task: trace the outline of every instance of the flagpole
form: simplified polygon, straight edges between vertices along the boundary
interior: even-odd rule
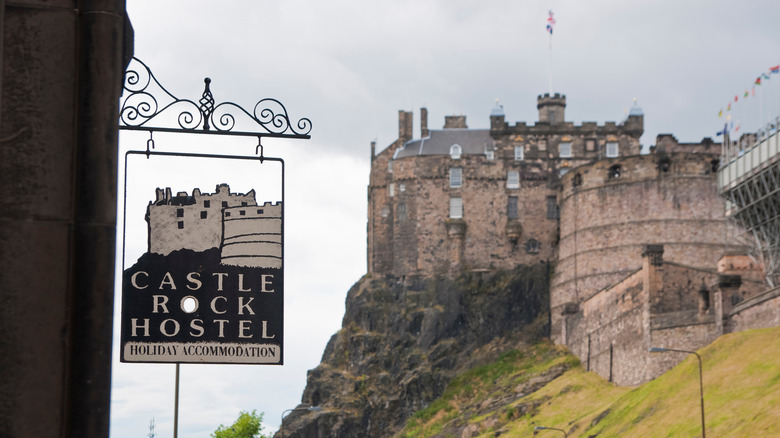
[[[555,22],[552,10],[548,12],[547,24],[546,28],[549,35],[549,64],[548,87],[549,96],[553,96],[552,82],[552,39],[553,29]]]
[[[552,84],[552,32],[550,32],[549,35],[549,74],[548,78],[549,82],[548,84],[549,88],[549,95],[553,97]]]

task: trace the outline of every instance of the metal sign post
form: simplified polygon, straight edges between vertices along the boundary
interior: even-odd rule
[[[308,139],[312,124],[306,117],[292,123],[284,106],[276,99],[266,98],[257,102],[251,112],[232,102],[216,104],[210,90],[211,80],[206,77],[204,91],[197,101],[176,98],[160,84],[146,65],[134,58],[126,73],[120,112],[120,130],[149,132],[145,149],[128,151],[125,156],[125,197],[123,249],[128,254],[128,220],[144,217],[146,251],[135,261],[123,261],[120,359],[124,363],[176,363],[176,380],[174,418],[174,438],[178,432],[179,371],[181,363],[246,364],[283,364],[284,230],[284,160],[263,155],[262,137]],[[256,155],[251,156],[155,150],[154,132],[257,137]],[[196,178],[205,178],[189,193],[156,181],[149,169],[172,158],[176,160],[169,168],[180,172],[192,163]],[[149,166],[133,188],[146,187],[143,209],[128,206],[128,188],[138,166]],[[212,192],[206,185],[205,173],[213,179],[214,162],[251,166],[247,172],[228,171]],[[261,181],[250,187],[231,187],[236,174],[254,176],[269,172],[279,180],[269,188]],[[140,235],[136,227],[131,235],[134,240]],[[171,185],[184,184],[174,180]]]

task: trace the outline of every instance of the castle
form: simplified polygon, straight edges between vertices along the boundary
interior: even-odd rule
[[[214,194],[205,194],[195,187],[190,197],[186,192],[178,192],[174,197],[170,188],[156,190],[156,199],[148,204],[146,215],[148,226],[148,252],[165,255],[177,250],[186,249],[199,252],[214,248],[220,249],[222,264],[234,266],[277,268],[282,268],[282,203],[265,203],[261,206],[257,206],[254,189],[245,194],[231,193],[228,184],[219,184]]]
[[[621,385],[635,385],[654,378],[684,358],[679,355],[650,355],[649,347],[698,349],[725,332],[780,324],[780,290],[764,290],[762,266],[746,255],[744,245],[733,242],[716,182],[721,146],[707,137],[699,143],[679,143],[672,135],[660,134],[648,154],[641,154],[639,140],[644,128],[644,113],[635,103],[624,122],[584,123],[577,125],[565,120],[566,96],[545,94],[537,97],[538,122],[507,124],[502,106],[497,103],[490,115],[490,129],[468,129],[465,116],[446,116],[443,130],[428,130],[426,108],[421,109],[421,139],[412,139],[412,112],[399,111],[399,138],[379,154],[372,142],[367,225],[369,273],[399,277],[435,275],[459,270],[486,271],[540,263],[549,264],[552,273],[550,294],[551,338],[574,351],[586,367]]]

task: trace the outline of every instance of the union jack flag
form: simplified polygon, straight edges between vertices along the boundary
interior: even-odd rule
[[[549,14],[549,15],[547,19],[547,24],[546,28],[548,32],[549,32],[551,36],[553,32],[553,26],[554,26],[556,22],[553,15],[553,13],[550,9]]]

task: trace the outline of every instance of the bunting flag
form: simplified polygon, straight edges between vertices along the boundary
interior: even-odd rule
[[[724,136],[728,134],[728,128],[727,124],[724,124],[723,130],[717,132],[717,136],[719,136],[724,135]]]
[[[750,89],[745,89],[744,93],[739,93],[735,95],[733,101],[735,104],[739,102],[740,94],[742,95],[743,100],[748,98],[748,96],[756,96],[756,86],[761,86],[763,81],[771,80],[771,74],[780,74],[780,64],[773,66],[769,67],[769,72],[763,72],[758,75],[755,79]],[[726,107],[726,111],[731,111],[731,107],[732,103],[730,101]],[[723,113],[723,108],[718,113],[718,117],[722,117]],[[732,126],[733,129],[733,123]]]
[[[549,15],[547,19],[547,23],[546,28],[550,35],[554,34],[553,33],[553,26],[554,26],[556,22],[553,15],[554,15],[552,11],[550,9],[549,11]]]

